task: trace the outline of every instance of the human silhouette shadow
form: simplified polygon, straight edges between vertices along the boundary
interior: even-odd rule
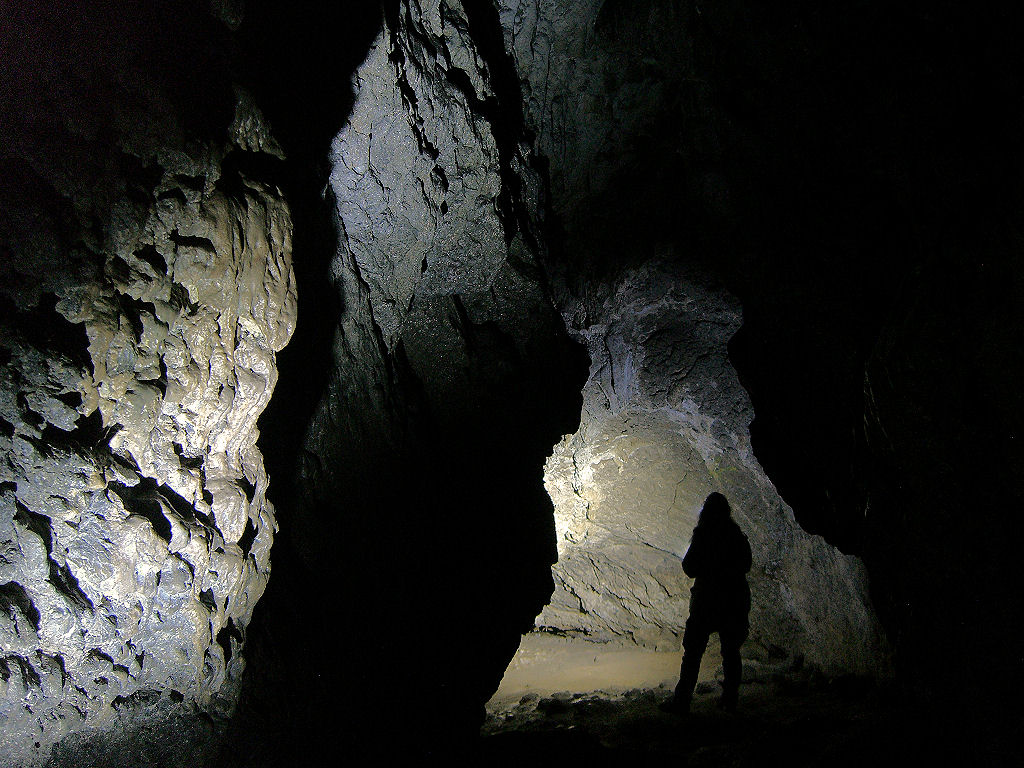
[[[746,536],[732,518],[730,506],[724,495],[715,491],[706,498],[682,564],[685,574],[696,580],[691,592],[690,612],[684,629],[682,662],[679,681],[672,698],[662,704],[664,710],[679,713],[688,713],[697,680],[700,664],[712,632],[719,633],[724,674],[723,689],[719,707],[730,712],[735,711],[742,671],[740,648],[749,633],[750,590],[745,577],[752,565],[751,550]]]

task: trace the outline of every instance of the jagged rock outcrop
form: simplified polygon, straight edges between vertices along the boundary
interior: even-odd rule
[[[389,698],[391,690],[430,691],[432,709],[409,728],[420,749],[431,749],[454,734],[472,734],[515,646],[551,593],[550,565],[555,558],[551,503],[542,490],[541,466],[552,445],[577,424],[586,356],[569,338],[551,301],[539,264],[546,247],[540,232],[542,183],[521,133],[521,103],[495,73],[505,64],[497,16],[489,3],[436,1],[390,6],[381,34],[353,78],[357,96],[349,120],[333,142],[330,186],[336,206],[340,245],[330,270],[342,311],[334,344],[334,364],[328,389],[314,414],[304,447],[296,521],[307,568],[334,571],[343,583],[375,584],[374,590],[348,590],[336,596],[346,661],[332,678]],[[371,710],[345,735],[347,748],[366,746],[383,725]],[[468,628],[487,633],[487,641],[466,643],[457,638]],[[414,647],[417,661],[393,666]],[[324,525],[338,531],[338,539],[322,536]],[[365,644],[373,643],[372,664],[366,658]]]
[[[30,68],[33,76],[11,82],[4,125],[3,202],[10,226],[4,230],[0,271],[0,585],[0,755],[5,765],[118,765],[134,761],[141,745],[175,761],[198,759],[237,698],[245,631],[270,574],[269,552],[277,526],[255,427],[276,383],[275,353],[286,344],[296,321],[296,292],[291,266],[291,219],[281,192],[250,168],[281,155],[258,111],[243,91],[235,93],[235,114],[210,135],[186,118],[155,74],[57,54],[62,35],[33,18],[24,37],[33,44],[14,50],[13,65]],[[192,747],[177,752],[145,732],[165,727],[193,733]],[[83,40],[104,39],[119,23],[97,30],[77,16],[74,27]],[[77,95],[46,89],[70,70],[82,81]],[[95,105],[96,89],[109,88],[104,110]],[[113,49],[134,52],[135,39]],[[215,89],[217,98],[232,101],[231,92]],[[195,108],[211,106],[197,95]]]
[[[561,442],[548,462],[544,479],[554,500],[559,549],[555,596],[536,621],[540,629],[605,642],[629,643],[667,650],[677,650],[688,610],[690,582],[679,567],[702,502],[713,489],[725,493],[733,505],[735,518],[748,536],[753,551],[751,633],[743,653],[762,662],[791,663],[799,660],[829,673],[885,674],[886,646],[868,595],[862,563],[801,530],[751,452],[748,429],[753,412],[728,358],[727,343],[740,325],[739,303],[722,288],[710,285],[706,277],[667,261],[653,261],[624,275],[616,284],[568,305],[566,312],[574,332],[586,341],[593,362],[579,431]]]

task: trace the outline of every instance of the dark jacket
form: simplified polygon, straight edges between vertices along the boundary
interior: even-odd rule
[[[746,536],[732,519],[728,519],[712,524],[699,525],[695,528],[689,548],[683,559],[682,565],[685,573],[696,580],[692,590],[691,613],[708,611],[746,614],[750,604],[750,594],[745,575],[751,569],[752,561],[750,546]]]

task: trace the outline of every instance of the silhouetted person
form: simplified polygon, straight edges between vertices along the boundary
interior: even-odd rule
[[[735,711],[741,674],[740,648],[749,633],[750,590],[745,577],[752,563],[749,543],[745,535],[732,519],[729,503],[722,494],[714,492],[707,497],[694,530],[691,542],[682,562],[683,571],[695,580],[691,593],[690,613],[684,629],[682,662],[679,681],[672,699],[662,706],[669,711],[688,712],[697,680],[700,663],[711,633],[718,631],[724,671],[723,694],[718,706],[729,711]]]

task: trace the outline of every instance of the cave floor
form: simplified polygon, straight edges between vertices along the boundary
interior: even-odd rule
[[[590,643],[567,643],[554,638],[527,643],[510,667],[501,686],[489,703],[480,743],[480,765],[521,765],[543,759],[543,764],[604,765],[639,758],[646,764],[662,756],[684,766],[759,765],[819,766],[910,765],[1021,765],[1021,722],[994,711],[968,711],[958,702],[933,702],[933,706],[910,705],[891,688],[858,678],[829,679],[811,672],[771,671],[746,664],[738,711],[732,715],[716,709],[720,660],[708,651],[690,715],[663,713],[657,705],[669,698],[678,673],[679,654],[620,649],[601,650]]]
[[[508,715],[525,698],[529,701],[536,697],[565,696],[599,691],[606,694],[619,695],[635,689],[673,688],[678,676],[682,651],[656,651],[576,640],[540,633],[532,633],[523,637],[519,649],[506,670],[499,687],[487,705],[488,714],[493,717]],[[713,638],[702,661],[700,681],[711,681],[721,663],[716,638]]]

